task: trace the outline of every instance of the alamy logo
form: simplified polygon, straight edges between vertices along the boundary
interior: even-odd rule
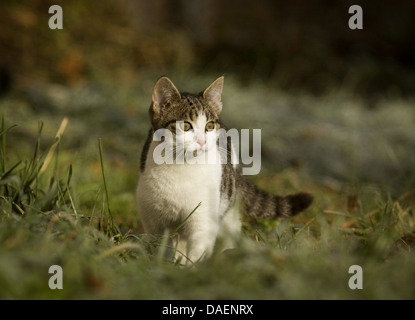
[[[49,14],[53,14],[49,19],[48,25],[51,30],[59,29],[63,29],[63,11],[61,6],[57,5],[51,5],[48,11]]]
[[[353,274],[349,279],[348,285],[350,289],[354,290],[357,289],[363,289],[363,270],[361,266],[357,265],[352,265],[351,267],[350,265],[348,272],[349,274]]]
[[[50,278],[48,282],[49,288],[53,290],[58,289],[63,289],[63,270],[61,266],[57,265],[51,265],[48,271],[49,274],[53,274]]]
[[[363,29],[363,11],[361,6],[357,5],[352,5],[349,9],[349,14],[353,14],[354,15],[349,18],[348,26],[349,25],[350,30]]]
[[[161,141],[153,150],[153,161],[157,164],[225,164],[229,161],[233,164],[239,164],[241,160],[243,165],[242,170],[242,175],[255,175],[259,173],[261,169],[261,129],[253,129],[252,134],[252,141],[250,140],[250,129],[242,129],[240,133],[237,129],[226,130],[222,128],[215,131],[215,146],[210,146],[210,148],[187,149],[184,135],[180,133],[179,128],[183,121],[177,121],[176,132],[175,137],[169,129],[162,129],[156,130],[153,136],[153,141]],[[252,147],[252,155],[250,155],[250,144]],[[230,138],[230,145],[227,143]]]

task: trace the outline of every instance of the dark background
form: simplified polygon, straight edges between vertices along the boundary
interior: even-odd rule
[[[411,1],[329,1],[321,0],[299,1],[198,0],[194,1],[165,0],[71,1],[56,0],[10,1],[2,1],[0,13],[0,111],[6,115],[6,125],[19,124],[8,138],[10,148],[17,153],[32,149],[35,142],[39,120],[46,122],[44,136],[53,137],[63,118],[68,117],[70,122],[61,148],[84,159],[83,166],[96,161],[96,140],[102,137],[107,155],[115,168],[125,169],[128,183],[121,186],[130,195],[137,181],[137,161],[149,127],[148,109],[154,84],[161,75],[169,76],[180,90],[195,92],[205,89],[218,76],[225,75],[224,108],[221,118],[230,127],[262,130],[262,174],[282,173],[287,169],[306,174],[319,183],[333,185],[333,179],[353,186],[368,183],[385,188],[389,194],[400,195],[415,186],[415,114],[415,3]],[[58,4],[63,8],[63,30],[49,29],[49,7]],[[349,7],[357,4],[363,8],[363,30],[351,30],[348,25],[350,17]],[[96,172],[79,166],[77,172]]]
[[[285,90],[298,90],[321,94],[340,86],[345,87],[363,96],[374,97],[379,95],[404,96],[412,95],[415,79],[415,3],[409,0],[393,1],[339,1],[321,0],[301,1],[233,0],[225,1],[213,0],[181,1],[177,0],[135,1],[131,0],[113,1],[59,1],[34,0],[35,1],[2,1],[0,13],[0,60],[2,92],[14,83],[35,78],[71,85],[86,79],[101,78],[102,74],[110,73],[122,82],[149,70],[157,74],[177,70],[202,73],[211,72],[237,75],[242,83],[260,81],[276,85]],[[52,31],[48,28],[48,9],[53,3],[63,7],[64,30]],[[364,30],[350,30],[348,26],[349,15],[348,10],[352,4],[359,4],[363,10]]]

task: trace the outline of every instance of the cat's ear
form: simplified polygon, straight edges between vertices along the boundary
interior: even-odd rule
[[[157,82],[153,90],[152,99],[152,108],[154,113],[158,114],[162,112],[166,109],[170,107],[172,102],[181,98],[180,92],[178,90],[174,85],[170,79],[166,77],[161,77]]]
[[[208,102],[215,110],[218,114],[221,112],[222,108],[222,103],[221,98],[223,87],[224,79],[223,75],[217,79],[203,92],[203,96]]]

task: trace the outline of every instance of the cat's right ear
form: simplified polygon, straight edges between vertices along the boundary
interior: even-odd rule
[[[169,78],[165,77],[161,77],[157,82],[153,90],[152,99],[152,108],[154,113],[159,114],[170,107],[172,102],[181,98],[180,93]]]

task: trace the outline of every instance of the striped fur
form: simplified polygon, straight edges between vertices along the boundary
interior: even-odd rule
[[[270,194],[260,189],[242,175],[241,177],[242,181],[239,189],[243,205],[242,209],[244,214],[251,217],[258,218],[274,219],[284,217],[289,217],[295,215],[309,207],[313,200],[313,196],[307,193],[300,193],[283,197]]]
[[[230,162],[230,156],[228,153],[228,161],[223,167],[221,186],[221,197],[230,203],[228,207],[232,207],[238,195],[241,200],[243,213],[249,216],[272,219],[292,216],[306,209],[313,202],[313,197],[309,194],[305,193],[301,193],[284,197],[269,194],[257,187],[243,176],[242,176],[240,168],[233,166]],[[176,121],[195,121],[200,113],[204,113],[208,121],[214,121],[216,129],[224,126],[220,122],[218,110],[214,110],[203,97],[203,91],[198,94],[180,93],[177,90],[177,95],[167,102],[166,111],[161,113],[159,116],[155,116],[153,106],[150,109],[150,115],[153,126],[150,130],[142,153],[140,169],[144,171],[149,147],[155,130],[162,128],[167,128],[175,135]],[[228,144],[228,150],[231,150],[230,141]]]
[[[203,126],[207,123],[212,122],[216,130],[224,127],[219,118],[222,109],[221,96],[223,82],[223,78],[219,78],[206,90],[198,94],[180,93],[168,78],[162,77],[156,84],[152,98],[153,102],[149,110],[152,127],[149,132],[141,157],[139,184],[137,190],[137,202],[144,227],[148,233],[162,232],[166,229],[174,230],[199,201],[204,202],[199,209],[199,216],[192,216],[183,229],[181,240],[189,239],[194,244],[186,247],[191,259],[198,259],[211,251],[219,232],[219,226],[208,225],[228,220],[226,217],[234,216],[237,199],[241,202],[240,208],[243,213],[251,217],[273,219],[295,215],[308,207],[314,199],[310,194],[300,193],[283,197],[270,194],[260,189],[242,175],[240,165],[230,163],[233,149],[229,138],[228,143],[227,163],[223,164],[211,165],[188,165],[158,166],[154,164],[151,155],[157,144],[153,139],[153,134],[156,130],[164,128],[170,130],[174,136],[176,132],[176,121],[186,121],[195,126]],[[230,229],[234,229],[241,224],[238,218],[238,222],[230,222]],[[213,147],[218,148],[218,141],[213,140]],[[206,137],[206,146],[208,141]]]

